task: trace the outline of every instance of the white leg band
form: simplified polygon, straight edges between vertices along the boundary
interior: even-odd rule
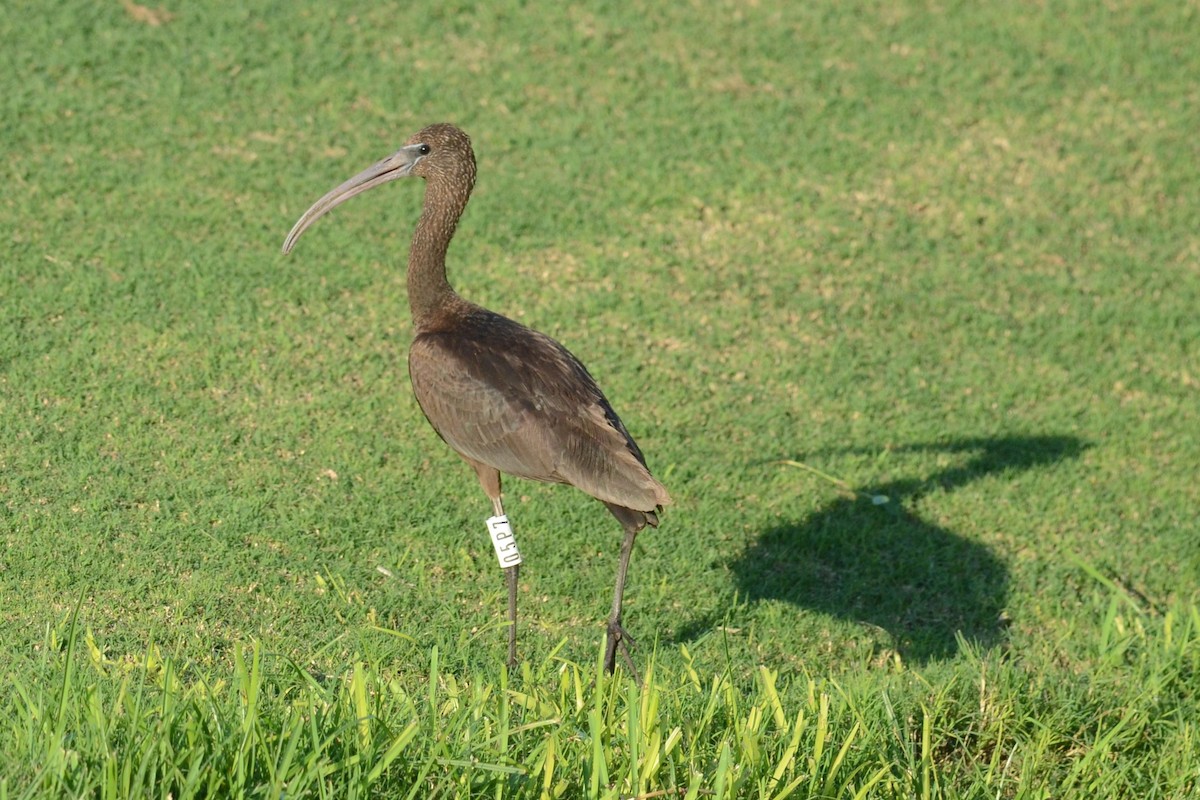
[[[505,569],[519,565],[523,562],[510,525],[506,515],[489,517],[486,521],[488,529],[500,566]]]

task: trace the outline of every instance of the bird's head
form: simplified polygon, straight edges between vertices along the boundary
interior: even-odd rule
[[[286,238],[282,249],[285,254],[290,252],[304,231],[330,210],[353,197],[385,183],[401,178],[415,176],[424,178],[431,183],[454,187],[465,196],[473,186],[475,174],[475,160],[469,137],[462,130],[448,123],[438,123],[426,127],[409,138],[400,149],[331,190],[314,203],[297,221]]]

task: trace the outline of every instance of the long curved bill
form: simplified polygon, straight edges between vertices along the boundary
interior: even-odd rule
[[[405,147],[363,171],[331,190],[314,203],[296,222],[283,243],[282,252],[286,254],[291,251],[304,231],[330,210],[357,195],[390,181],[409,176],[421,155],[418,151],[420,144]]]

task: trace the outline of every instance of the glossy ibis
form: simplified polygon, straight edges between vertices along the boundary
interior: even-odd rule
[[[416,399],[433,428],[474,470],[496,513],[488,525],[501,531],[492,538],[506,575],[509,607],[509,665],[516,664],[516,608],[519,556],[503,539],[511,540],[501,501],[501,473],[544,482],[571,484],[602,502],[624,527],[612,609],[607,623],[606,670],[613,671],[618,648],[632,670],[627,643],[632,641],[622,626],[622,602],[629,560],[637,533],[647,525],[657,526],[660,508],[671,501],[666,489],[648,470],[644,456],[584,365],[555,339],[461,298],[447,282],[445,256],[474,184],[476,163],[468,135],[450,124],[434,124],[414,134],[401,149],[326,193],[299,218],[283,244],[284,253],[290,252],[303,232],[325,213],[354,196],[395,179],[416,176],[427,181],[423,207],[412,238],[407,269],[407,289],[414,330],[408,367]]]

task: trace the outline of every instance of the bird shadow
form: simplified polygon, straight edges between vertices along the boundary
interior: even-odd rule
[[[1000,643],[1004,636],[1008,568],[988,547],[931,522],[905,508],[930,491],[952,491],[982,477],[1017,473],[1079,457],[1087,444],[1072,436],[1047,435],[965,439],[900,446],[890,452],[971,453],[967,460],[925,476],[900,478],[837,500],[805,518],[766,529],[729,564],[740,596],[749,602],[779,601],[883,629],[892,639],[891,646],[909,663],[922,663],[955,655],[960,637],[985,648]],[[721,611],[681,627],[676,637],[680,642],[698,638],[722,623]],[[888,497],[887,503],[872,502],[871,497]]]

